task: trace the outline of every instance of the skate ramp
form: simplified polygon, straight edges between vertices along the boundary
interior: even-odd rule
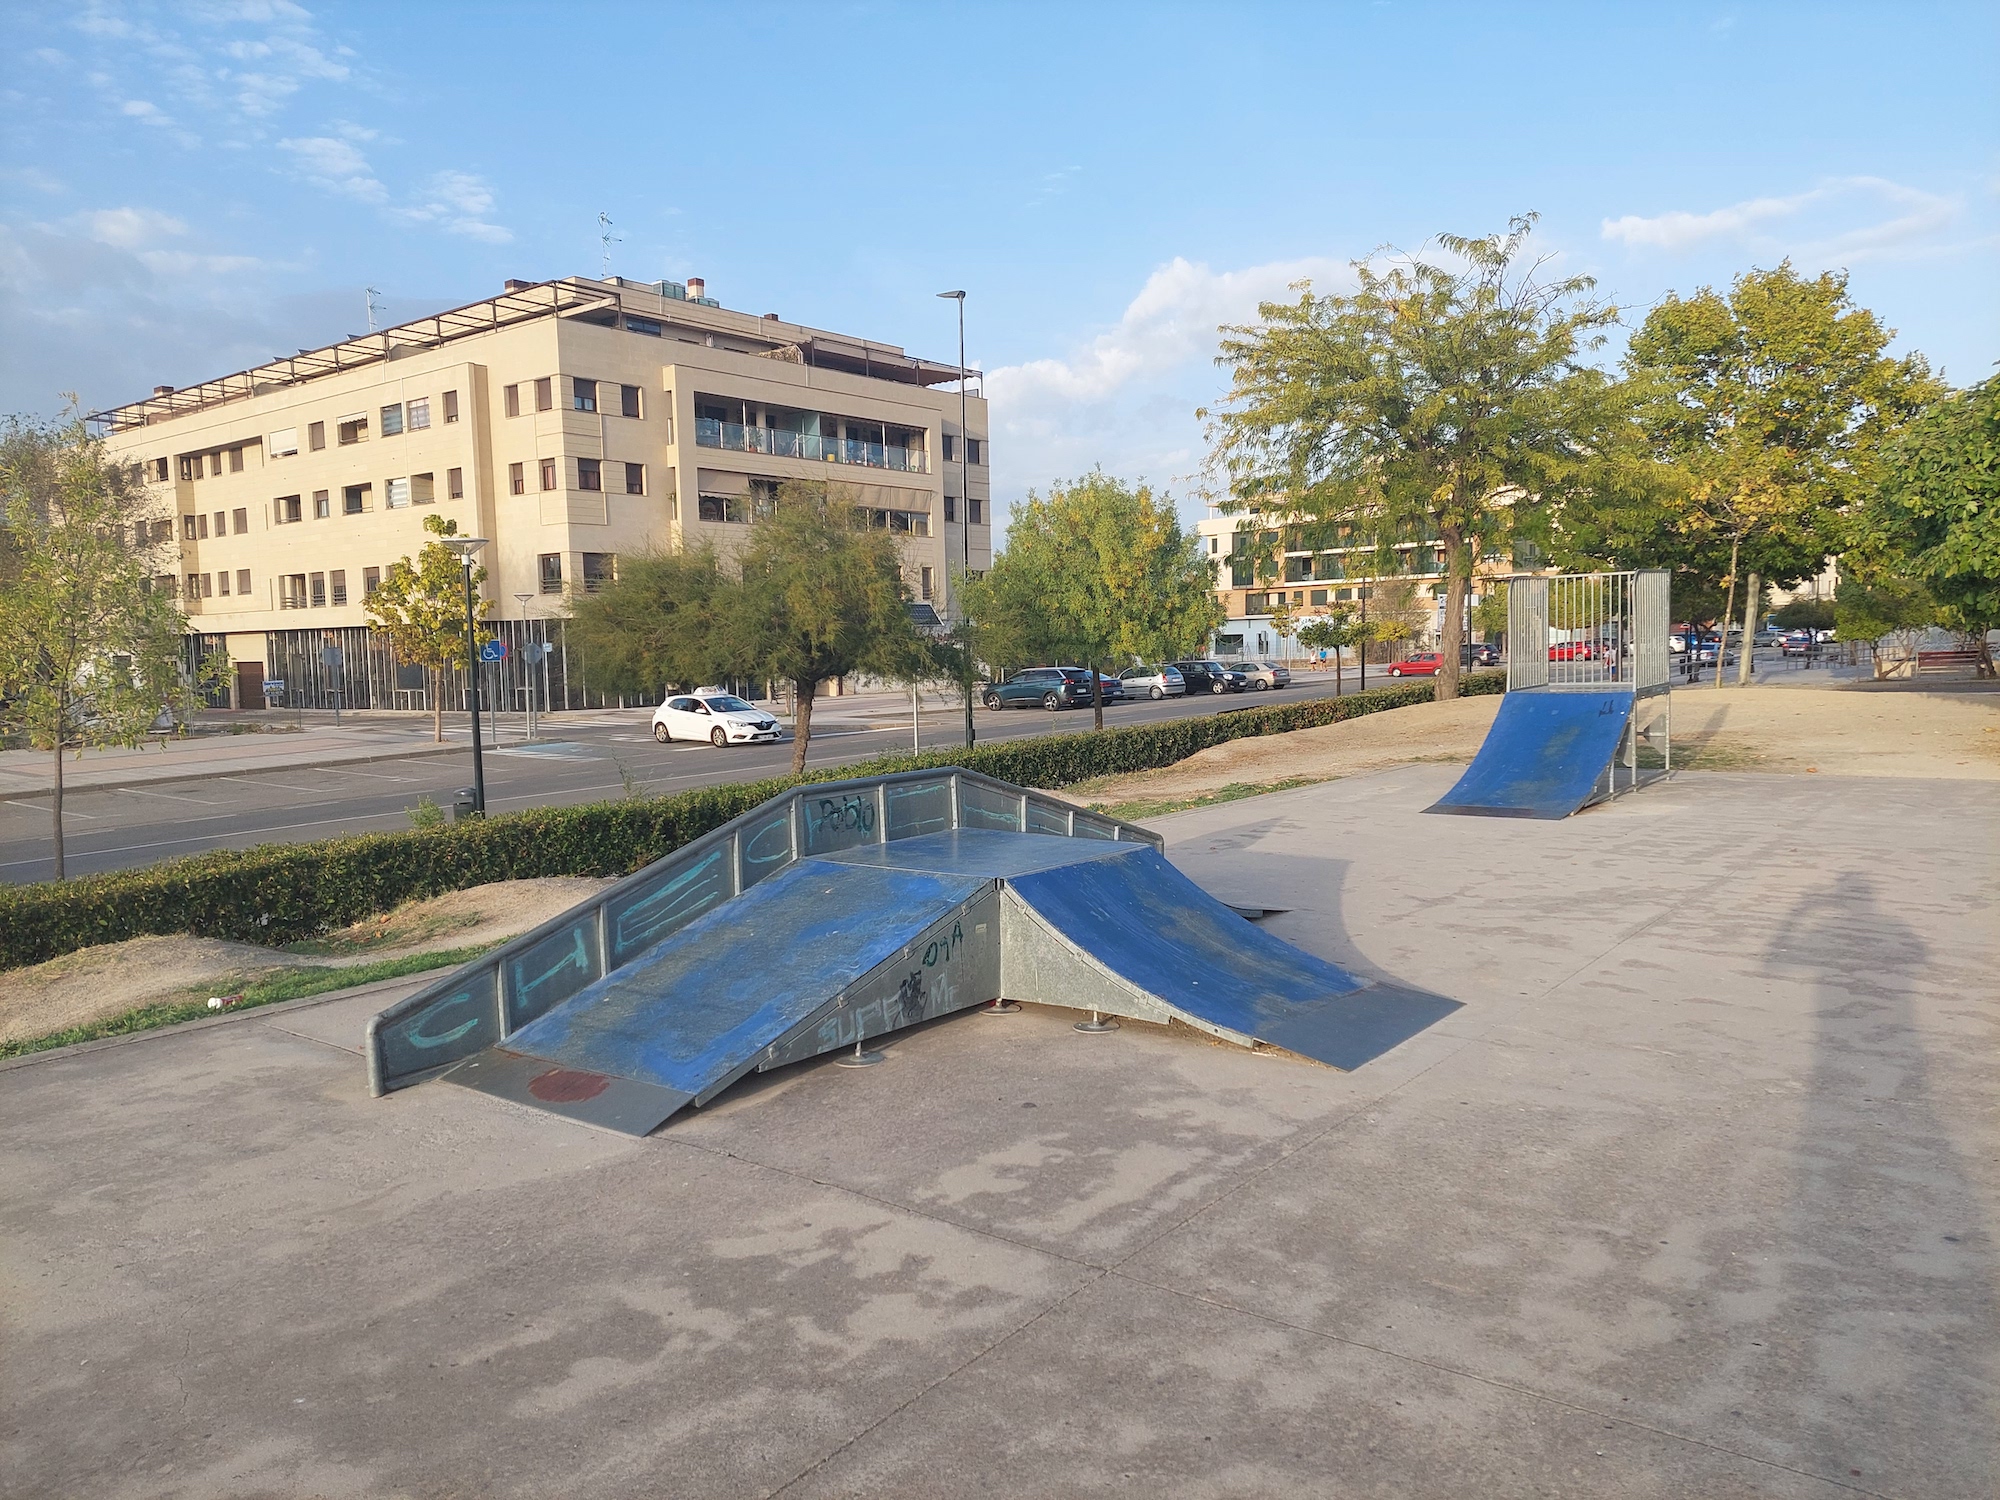
[[[1542,690],[1507,692],[1475,759],[1450,791],[1426,812],[1542,819],[1567,818],[1609,790],[1611,767],[1635,707],[1632,691]]]

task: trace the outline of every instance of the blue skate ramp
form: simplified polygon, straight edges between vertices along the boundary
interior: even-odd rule
[[[1512,691],[1502,698],[1498,713],[1475,759],[1456,784],[1429,812],[1559,820],[1576,812],[1592,800],[1611,765],[1635,705],[1631,691]]]
[[[1159,1021],[1180,1021],[1234,1041],[1270,1044],[1341,1069],[1354,1069],[1461,1007],[1442,997],[1370,984],[1261,930],[1206,893],[1149,846],[1125,845],[1116,856],[1011,876],[1004,886],[1011,916],[1015,902],[1031,920],[1008,928],[1005,977],[1008,996]]]

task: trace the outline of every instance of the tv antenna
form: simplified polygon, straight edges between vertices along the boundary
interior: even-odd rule
[[[370,333],[376,332],[378,315],[381,310],[378,300],[381,296],[380,290],[371,286],[364,288],[367,308],[367,326]]]
[[[612,234],[613,222],[606,213],[600,212],[597,216],[600,233],[599,237],[602,246],[601,279],[609,280],[611,272],[611,246],[622,241],[622,237]]]

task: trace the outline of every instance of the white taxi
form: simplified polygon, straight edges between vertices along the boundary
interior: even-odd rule
[[[706,740],[718,748],[733,743],[775,742],[783,738],[778,722],[771,714],[738,697],[717,691],[701,691],[691,694],[670,696],[653,715],[653,737],[659,742]]]

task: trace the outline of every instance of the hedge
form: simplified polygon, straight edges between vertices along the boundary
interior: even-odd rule
[[[1102,776],[1160,768],[1232,739],[1283,733],[1433,700],[1433,687],[1426,682],[1096,732],[1030,737],[991,744],[897,754],[791,776],[577,806],[542,808],[422,830],[211,852],[147,867],[0,890],[0,970],[32,964],[82,948],[148,934],[188,933],[277,945],[313,937],[412,900],[502,880],[564,875],[615,876],[630,873],[795,785],[956,765],[1021,785],[1053,789]],[[1478,673],[1464,680],[1467,695],[1503,692],[1505,673]]]

